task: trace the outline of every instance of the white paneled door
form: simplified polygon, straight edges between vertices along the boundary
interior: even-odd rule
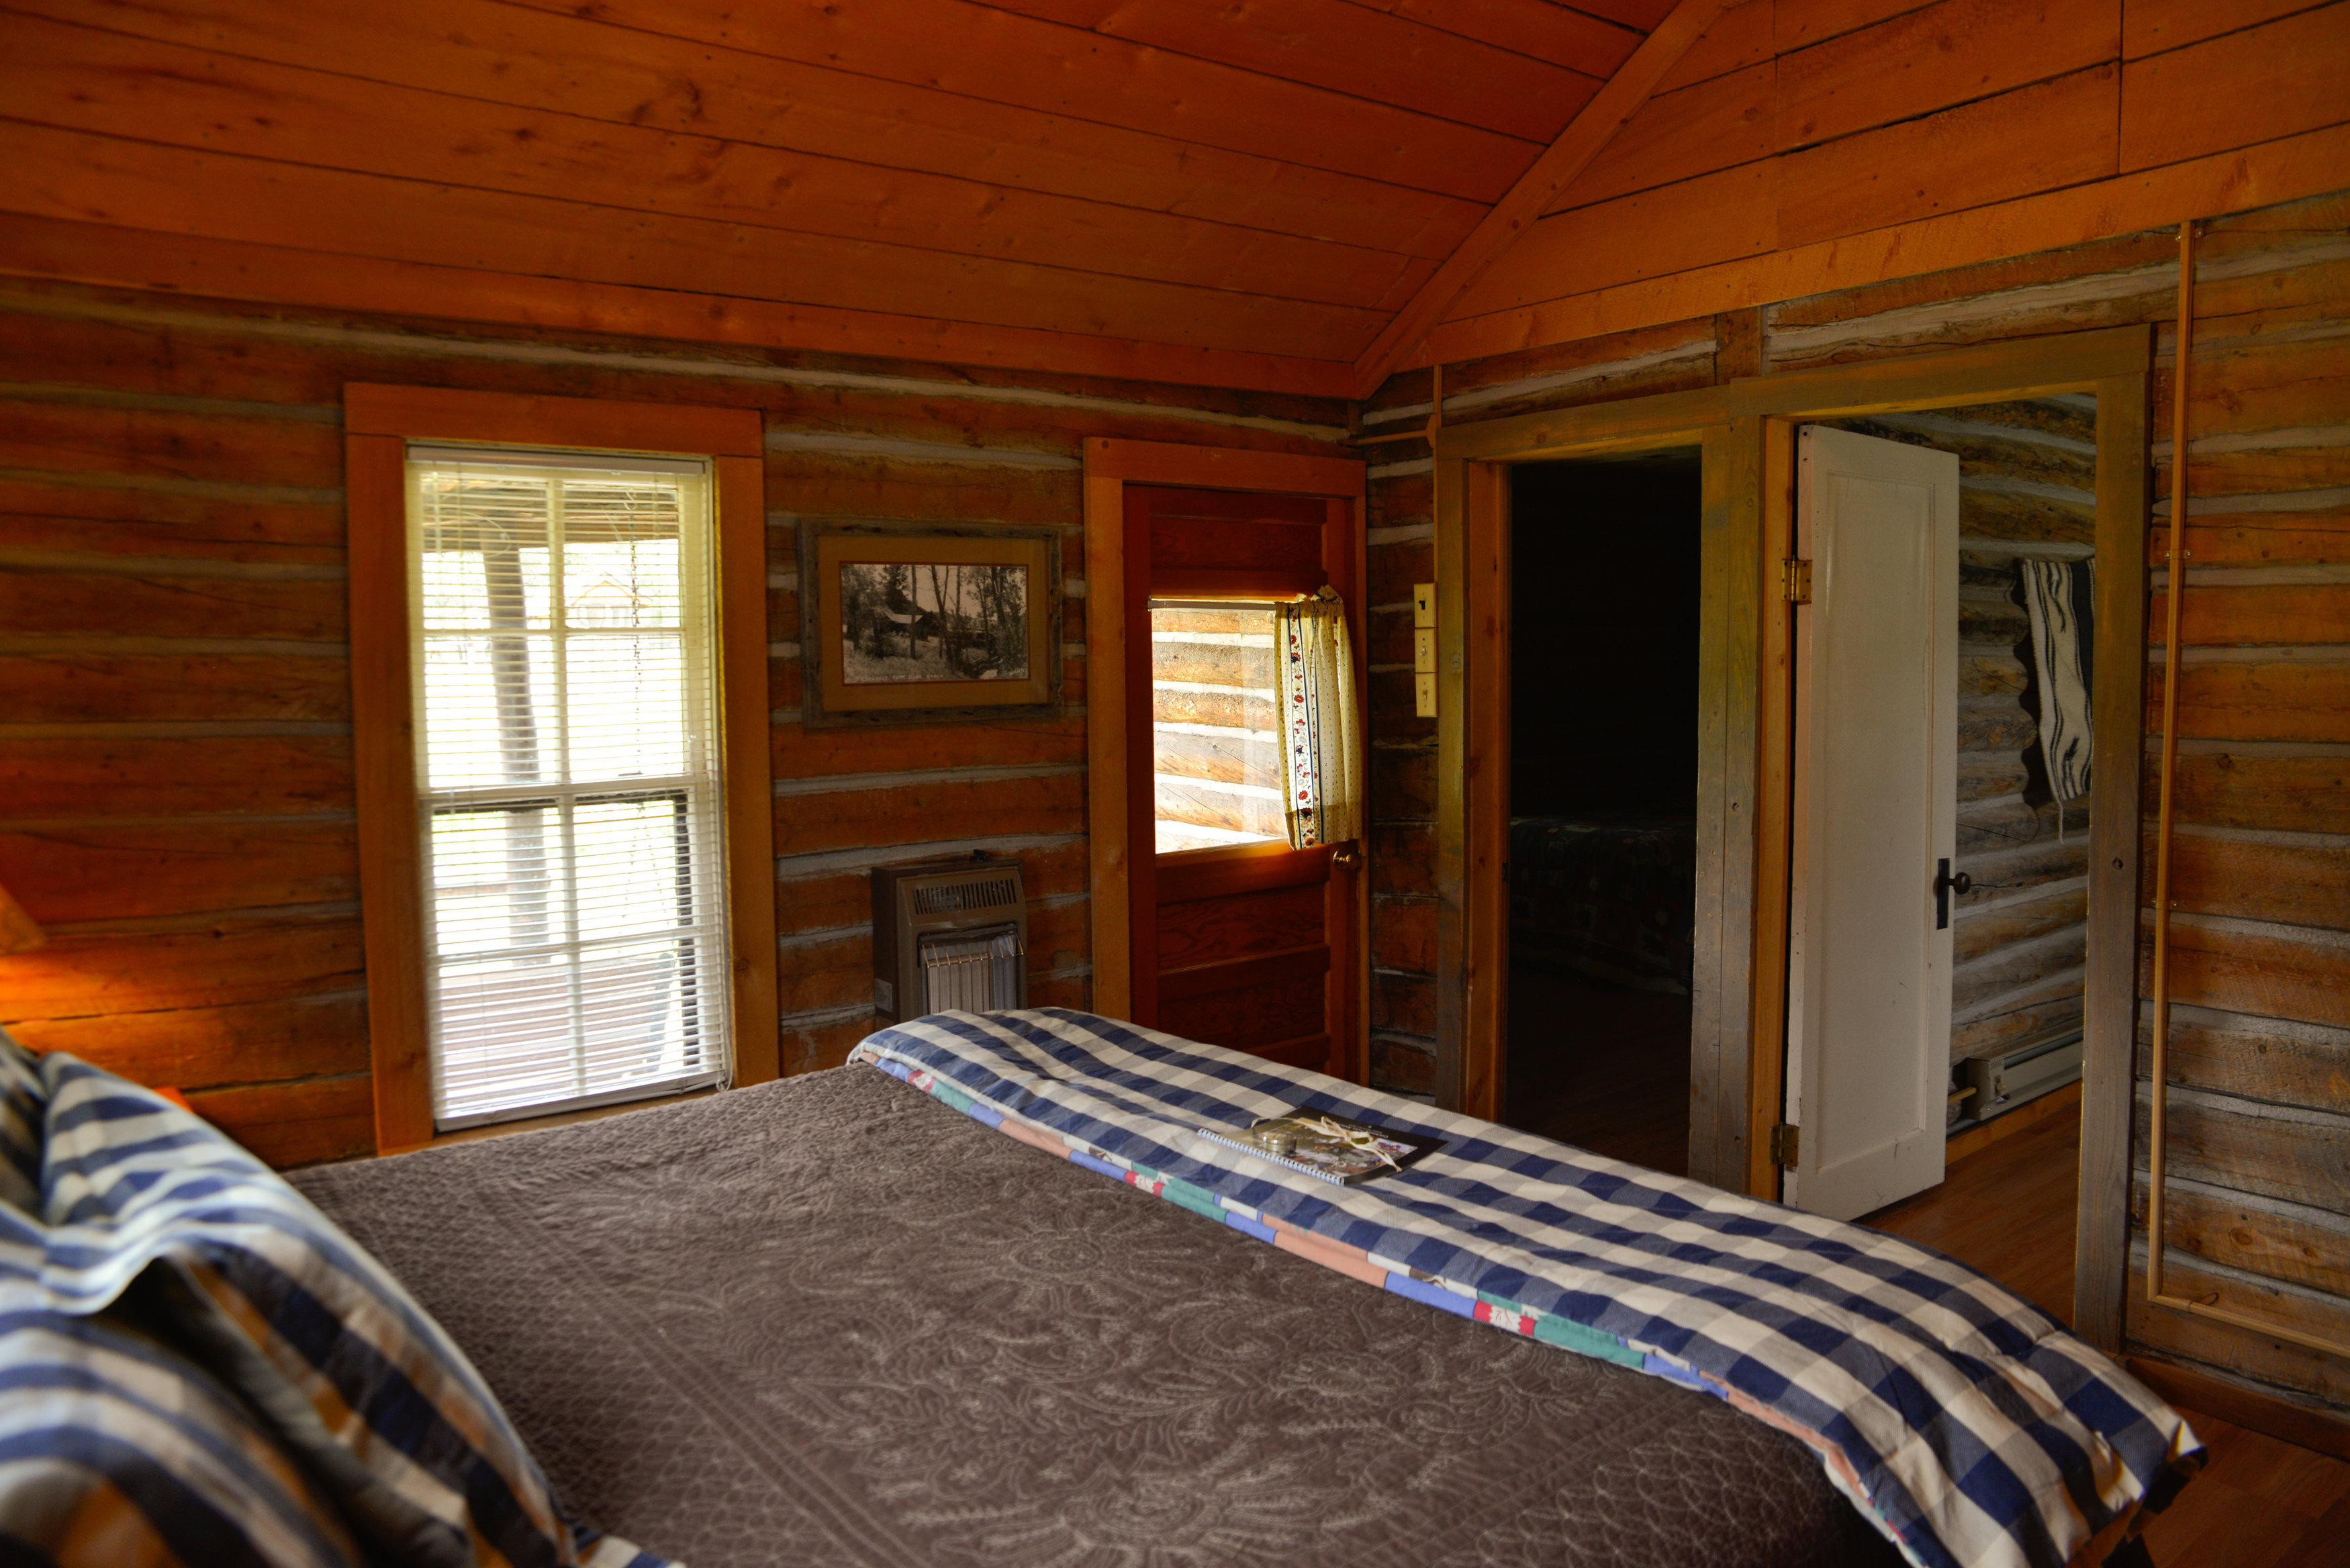
[[[1798,1128],[1797,1160],[1786,1177],[1786,1200],[1831,1218],[1851,1219],[1941,1181],[1943,1174],[1952,956],[1950,863],[1954,851],[1960,460],[1952,454],[1831,429],[1807,426],[1799,431],[1798,553],[1812,563],[1810,601],[1798,606],[1787,1119]]]

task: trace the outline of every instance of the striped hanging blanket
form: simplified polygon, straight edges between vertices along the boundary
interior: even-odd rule
[[[2029,621],[2039,704],[2039,736],[2054,798],[2062,803],[2086,794],[2090,786],[2092,634],[2094,623],[2094,567],[2091,562],[2067,563],[2025,559],[2019,562]]]
[[[1721,1397],[1812,1446],[1834,1481],[1915,1563],[1938,1568],[2097,1563],[2200,1465],[2201,1449],[2179,1416],[2109,1361],[1983,1274],[1898,1238],[1644,1169],[1312,1073],[1081,1012],[1057,1010],[935,1015],[876,1033],[852,1054],[1002,1131],[1376,1285],[1561,1347],[1623,1364]],[[1445,1140],[1447,1147],[1402,1172],[1343,1189],[1195,1136],[1201,1127],[1238,1127],[1299,1104]]]

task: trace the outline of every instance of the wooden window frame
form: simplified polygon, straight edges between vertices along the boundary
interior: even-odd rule
[[[733,1083],[743,1085],[776,1077],[779,1059],[767,676],[763,421],[758,410],[350,383],[344,389],[354,745],[361,895],[377,1151],[390,1154],[468,1134],[435,1135],[431,1094],[428,986],[423,950],[424,868],[416,791],[406,473],[411,441],[710,459],[717,535],[719,670],[732,1002]],[[498,1125],[500,1133],[535,1126],[527,1119]]]
[[[2139,927],[2139,818],[2147,612],[2151,328],[2129,326],[1731,381],[1724,385],[1444,428],[1435,441],[1438,642],[1438,1102],[1491,1119],[1502,1109],[1507,968],[1506,851],[1507,747],[1508,464],[1679,447],[1703,452],[1698,879],[1690,1174],[1730,1190],[1776,1199],[1779,1175],[1767,1148],[1783,1087],[1793,725],[1793,607],[1776,597],[1771,564],[1793,554],[1795,425],[1800,421],[2074,393],[2096,395],[2096,612],[2082,1143],[2074,1330],[2099,1349],[2118,1350],[2126,1285]]]
[[[1333,497],[1352,505],[1357,582],[1366,581],[1361,563],[1367,471],[1361,460],[1090,437],[1084,442],[1084,520],[1087,689],[1088,815],[1093,1011],[1107,1017],[1133,1017],[1137,937],[1131,906],[1135,876],[1130,842],[1147,795],[1138,795],[1130,774],[1126,486],[1130,483]],[[1357,976],[1347,1060],[1366,1064],[1369,975],[1368,874],[1356,877]],[[1357,648],[1358,675],[1367,649]]]

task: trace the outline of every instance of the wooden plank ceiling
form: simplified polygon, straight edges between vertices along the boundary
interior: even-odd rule
[[[4,0],[0,54],[0,270],[276,301],[699,337],[1334,391],[1352,389],[1352,367],[1657,27],[1674,0]]]

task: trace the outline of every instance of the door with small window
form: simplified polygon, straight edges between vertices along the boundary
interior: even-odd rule
[[[1361,1015],[1364,855],[1360,768],[1363,632],[1360,551],[1351,499],[1131,484],[1124,489],[1128,808],[1132,1012],[1135,1021],[1285,1063],[1352,1077]]]

